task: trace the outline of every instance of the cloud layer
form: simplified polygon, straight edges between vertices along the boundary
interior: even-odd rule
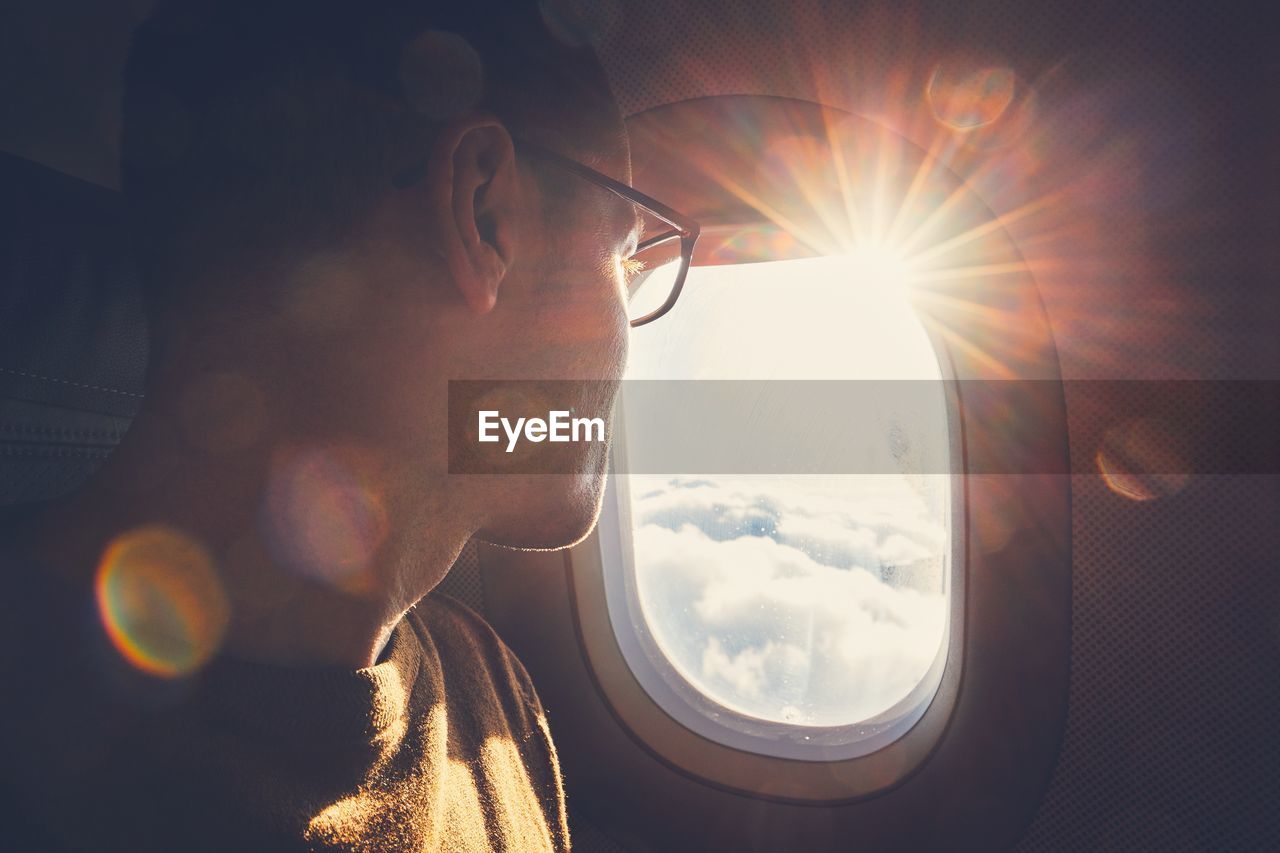
[[[939,512],[941,479],[915,490],[901,477],[782,478],[746,477],[692,480],[631,476],[619,484],[630,491],[637,578],[643,612],[656,641],[683,676],[720,703],[756,717],[812,725],[839,725],[866,719],[891,707],[918,684],[935,657],[945,629],[944,558],[948,530]]]

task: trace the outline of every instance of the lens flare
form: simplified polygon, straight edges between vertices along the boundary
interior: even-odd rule
[[[945,126],[958,131],[966,131],[989,125],[999,119],[1013,100],[1015,85],[1015,76],[1012,70],[1007,68],[975,66],[967,62],[952,60],[938,65],[930,77],[926,90],[926,95],[936,120]]]
[[[704,232],[698,244],[696,255],[699,262],[715,265],[725,265],[768,261],[773,259],[802,256],[804,251],[795,235],[783,229],[764,224],[760,225],[747,225],[734,229],[728,235]]]
[[[162,526],[145,526],[116,537],[105,551],[96,578],[96,599],[106,633],[117,650],[132,666],[152,675],[170,678],[189,674],[205,664],[219,648],[231,611],[211,557],[200,544],[177,530]]]
[[[1198,286],[1200,270],[1179,247],[1216,238],[1231,219],[1204,207],[1202,149],[1194,128],[1214,124],[1204,105],[1171,97],[1158,69],[1132,68],[1101,76],[1065,57],[1023,57],[939,52],[936,8],[907,3],[792,4],[785,15],[788,38],[778,39],[780,20],[751,4],[720,4],[714,28],[734,37],[700,40],[698,51],[680,49],[706,23],[685,7],[645,16],[643,28],[620,28],[600,48],[619,67],[644,66],[654,82],[625,103],[636,186],[668,202],[692,201],[711,183],[733,196],[717,208],[737,222],[761,219],[796,243],[769,258],[729,256],[725,263],[809,255],[839,256],[866,242],[892,246],[913,263],[912,297],[932,334],[975,367],[971,378],[1041,377],[1033,317],[1042,309],[1017,296],[1039,289],[1070,379],[1205,378],[1182,354],[1211,352],[1216,310]],[[736,92],[789,94],[866,119],[852,123],[828,113],[825,128],[815,128],[802,110],[717,109],[695,97]],[[707,216],[699,246],[699,262],[716,258]],[[682,92],[686,110],[650,96],[656,92]],[[1143,293],[1142,299],[1116,299],[1120,292]],[[737,208],[751,208],[760,216],[740,216]]]
[[[1185,449],[1185,437],[1172,424],[1147,417],[1126,421],[1106,431],[1095,457],[1096,464],[1105,483],[1116,494],[1137,502],[1146,502],[1175,495],[1183,489],[1189,480],[1189,463]]]
[[[371,560],[387,534],[389,526],[382,495],[378,465],[372,455],[350,447],[293,450],[279,454],[273,462],[266,509],[266,534],[278,558],[299,574],[355,594],[372,590]]]
[[[992,154],[1004,149],[1013,148],[1005,162],[994,164],[995,168],[1005,172],[1002,179],[1008,181],[1034,172],[1043,163],[1043,139],[1023,139],[1034,127],[1037,118],[1039,103],[1037,92],[1019,78],[1015,84],[1013,98],[997,120],[964,131],[960,140],[964,147],[974,152]],[[1015,147],[1020,142],[1028,143],[1019,148]]]

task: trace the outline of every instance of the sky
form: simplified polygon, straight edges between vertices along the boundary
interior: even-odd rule
[[[640,610],[658,646],[684,678],[720,704],[751,716],[803,725],[841,725],[865,720],[893,706],[917,685],[932,663],[946,632],[946,569],[949,552],[948,485],[944,476],[835,475],[619,475],[624,525],[629,519]],[[681,299],[668,317],[633,331],[627,379],[937,379],[941,377],[931,343],[910,306],[905,286],[854,260],[823,258],[693,269]],[[648,414],[625,409],[624,429],[639,428]],[[908,426],[923,435],[945,436],[945,426],[919,423]]]

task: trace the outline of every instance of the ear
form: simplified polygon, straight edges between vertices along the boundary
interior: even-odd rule
[[[504,126],[494,118],[476,117],[451,123],[438,136],[429,162],[426,185],[435,214],[437,247],[446,261],[456,287],[473,311],[483,315],[493,308],[501,284],[513,260],[516,247],[516,213],[519,208],[519,191],[512,138]]]

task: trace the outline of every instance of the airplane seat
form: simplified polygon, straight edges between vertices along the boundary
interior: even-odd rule
[[[70,492],[95,469],[121,438],[142,399],[147,352],[146,326],[117,194],[12,155],[0,154],[0,270],[4,285],[0,290],[0,505],[49,499]]]
[[[0,506],[53,499],[73,490],[101,464],[125,433],[144,396],[148,348],[146,320],[119,194],[16,156],[0,153],[0,271],[4,283],[0,296]],[[440,589],[483,613],[483,591],[474,545],[469,543]]]
[[[124,435],[144,396],[148,348],[146,319],[126,228],[122,200],[117,192],[69,176],[23,158],[0,152],[0,493],[0,506],[49,500],[71,492],[97,469]],[[469,543],[438,588],[482,614],[487,610],[475,543]],[[571,813],[576,850],[609,852],[622,849],[575,813]]]

